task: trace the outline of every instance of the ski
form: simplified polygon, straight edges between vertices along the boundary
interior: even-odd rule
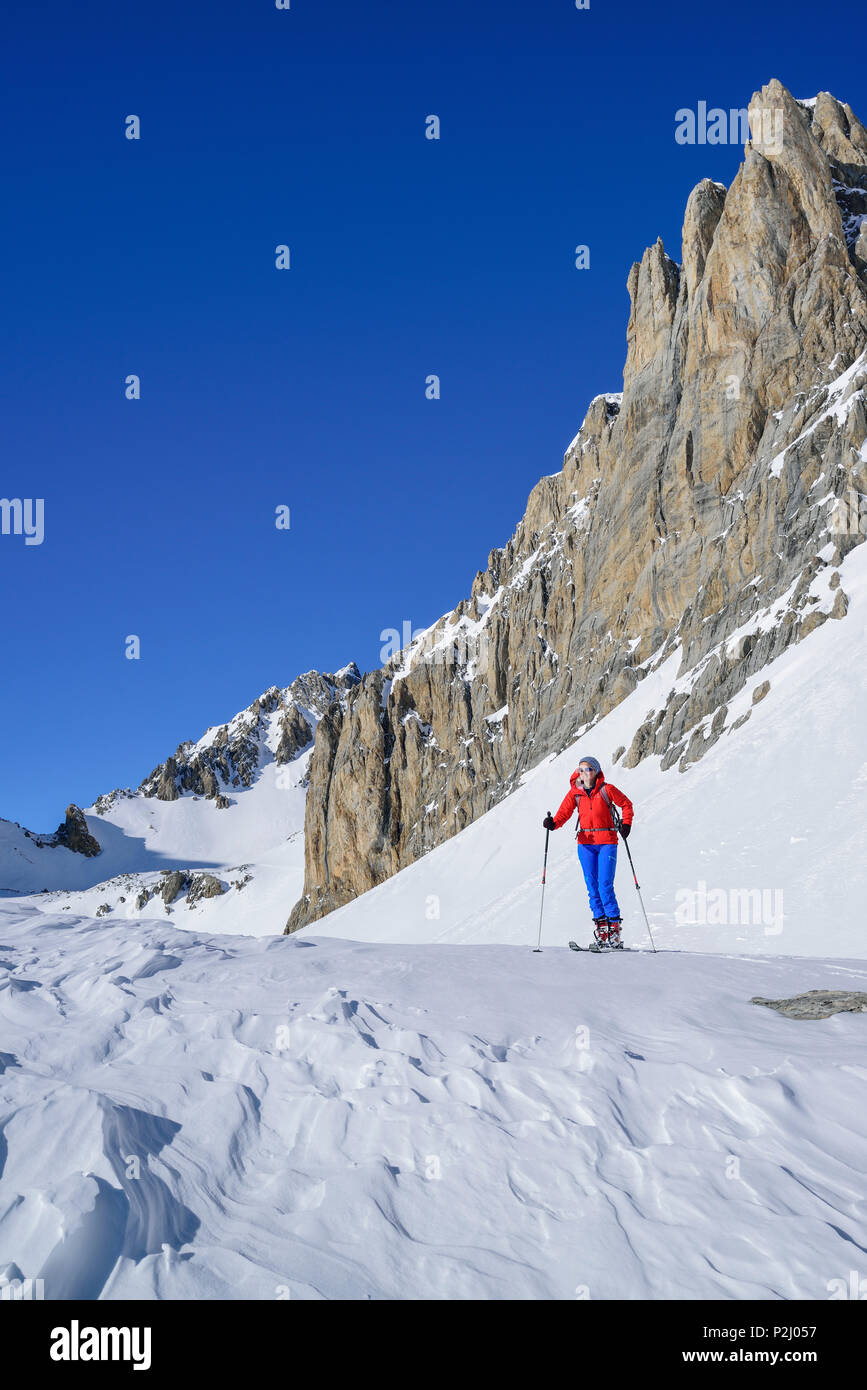
[[[575,942],[570,940],[568,944],[570,949],[575,951],[596,954],[616,954],[619,952],[631,951],[636,948],[624,947],[596,949],[590,946],[582,946]]]

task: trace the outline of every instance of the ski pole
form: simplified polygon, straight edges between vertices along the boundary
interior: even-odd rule
[[[644,905],[631,854],[629,847],[627,838],[623,836],[623,842],[626,849],[629,860],[635,886],[638,893],[639,900],[651,943],[653,953],[657,953],[646,911]],[[615,812],[614,817],[615,828],[622,836],[622,819],[619,813]]]
[[[542,914],[543,910],[545,886],[549,836],[551,831],[546,828],[545,848],[544,855],[542,881],[542,896],[540,906],[539,928],[537,946],[532,953],[541,953],[541,947]],[[550,809],[547,814],[549,818],[551,815]]]

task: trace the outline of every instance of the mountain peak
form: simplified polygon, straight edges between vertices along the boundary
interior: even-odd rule
[[[312,745],[316,725],[331,703],[345,699],[347,692],[361,681],[361,673],[353,661],[332,675],[309,669],[283,688],[273,685],[223,725],[210,726],[197,741],[188,740],[178,745],[175,752],[143,779],[135,793],[121,788],[98,797],[93,806],[97,814],[104,814],[120,796],[142,795],[172,802],[187,793],[212,801],[219,810],[228,808],[230,791],[249,787],[266,761],[289,763]]]

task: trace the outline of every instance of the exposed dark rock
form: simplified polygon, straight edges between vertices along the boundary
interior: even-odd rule
[[[293,706],[284,714],[281,724],[281,737],[275,753],[275,759],[280,764],[287,763],[311,743],[315,731],[297,707]]]
[[[192,875],[192,879],[187,894],[187,906],[192,906],[200,900],[222,895],[226,892],[224,885],[215,876],[208,873],[197,873]]]
[[[155,794],[158,800],[167,801],[177,800],[179,795],[176,783],[178,768],[174,756],[168,758],[160,771],[160,775]]]
[[[816,1020],[826,1018],[840,1012],[854,1012],[867,1013],[867,992],[822,990],[814,989],[786,999],[776,1000],[754,997],[751,1002],[769,1007],[789,1018],[807,1020]]]
[[[65,821],[59,827],[54,838],[55,843],[87,857],[94,857],[101,853],[101,846],[89,831],[83,811],[73,803],[67,807]]]
[[[184,891],[190,886],[190,874],[179,870],[166,872],[162,882],[157,890],[167,907]]]

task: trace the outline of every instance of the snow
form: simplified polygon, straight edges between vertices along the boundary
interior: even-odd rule
[[[745,636],[758,636],[770,631],[780,623],[790,606],[799,581],[796,577],[785,592],[764,608],[758,611],[728,635],[722,645],[727,656],[731,656],[741,648]]]
[[[820,414],[813,416],[808,427],[772,459],[768,469],[769,475],[776,478],[780,478],[787,452],[812,434],[821,423],[832,416],[838,428],[844,423],[856,400],[863,399],[864,393],[863,387],[856,391],[850,389],[856,376],[867,367],[867,351],[865,351],[841,374],[827,386],[827,404]]]
[[[859,209],[851,211],[846,210],[850,202],[860,203],[867,191],[867,184],[847,184],[831,178],[835,196],[840,207],[844,237],[848,247],[853,249],[867,220],[863,212]]]
[[[291,704],[313,730],[330,698],[319,694],[320,673],[309,670],[282,691],[274,685],[259,698],[276,697],[282,701],[266,714],[257,701],[223,725],[212,726],[198,742],[181,745],[188,750],[208,748],[221,728],[227,728],[229,740],[243,732],[257,748],[258,761],[250,786],[221,783],[220,789],[230,804],[218,809],[213,800],[184,791],[175,801],[163,801],[139,791],[119,790],[84,810],[88,829],[102,847],[100,854],[89,859],[62,846],[38,848],[37,839],[12,822],[0,820],[0,896],[28,897],[44,909],[90,914],[107,903],[111,921],[158,914],[189,928],[265,935],[282,932],[289,911],[303,890],[305,803],[313,740],[285,764],[275,762],[283,721]],[[166,871],[210,872],[223,883],[224,894],[190,905],[182,894],[168,911],[160,898],[138,910],[136,900],[143,889],[154,892]],[[359,673],[351,662],[333,680]],[[309,688],[305,678],[316,678]]]
[[[749,1002],[756,995],[778,999],[810,987],[867,988],[867,965],[680,953],[593,959],[562,948],[381,945],[305,935],[265,939],[202,936],[143,921],[121,931],[80,917],[70,921],[0,903],[2,1099],[6,1161],[0,1185],[0,1272],[44,1280],[45,1298],[397,1299],[826,1298],[829,1278],[846,1275],[861,1232],[864,1136],[864,1017],[844,1013],[821,1022],[797,1023]]]
[[[488,613],[500,597],[501,589],[490,598],[482,600],[480,606],[481,618],[475,622],[465,616],[452,622],[450,613],[444,614],[427,628],[418,632],[410,644],[399,652],[402,660],[394,666],[390,677],[383,685],[383,708],[394,682],[406,677],[419,661],[434,663],[441,659],[447,650],[459,645],[470,651],[472,642],[483,627]]]
[[[567,513],[571,518],[575,529],[580,529],[589,521],[590,513],[590,503],[592,499],[592,494],[582,498],[572,506],[567,509]]]
[[[179,868],[212,873],[229,889],[223,896],[201,901],[190,909],[183,898],[171,907],[171,920],[199,929],[207,922],[208,930],[268,934],[280,932],[303,887],[306,781],[312,748],[288,763],[265,762],[250,788],[224,787],[230,798],[230,807],[218,810],[213,801],[186,794],[169,803],[140,795],[118,797],[104,815],[86,812],[87,826],[102,847],[102,853],[90,859],[61,847],[40,849],[14,824],[0,820],[0,887],[6,894],[33,895],[50,910],[67,910],[93,915],[100,904],[109,902],[112,920],[140,917],[134,902],[140,889],[158,884],[162,871]],[[144,915],[166,915],[162,900],[148,904]],[[244,876],[242,868],[253,877],[240,891],[231,884]]]

